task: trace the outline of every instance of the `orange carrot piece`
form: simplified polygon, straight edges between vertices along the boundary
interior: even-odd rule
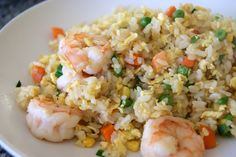
[[[194,66],[195,64],[195,60],[191,60],[187,58],[189,57],[185,57],[182,63],[184,65],[189,68],[195,67]]]
[[[210,149],[216,147],[216,136],[214,131],[209,127],[205,125],[200,125],[200,131],[203,132],[204,132],[204,129],[207,130],[208,134],[207,135],[203,137],[204,144],[206,149]]]
[[[130,65],[136,68],[140,67],[143,62],[143,58],[141,54],[133,54],[133,55],[126,58],[125,57],[125,62]]]
[[[42,78],[45,74],[45,69],[42,67],[35,65],[33,65],[31,71],[31,75],[33,79],[34,83],[39,84],[42,79]]]
[[[64,37],[65,33],[64,30],[62,28],[58,27],[52,27],[52,34],[54,39],[56,39],[59,35],[63,35]]]
[[[161,71],[163,68],[167,66],[168,65],[163,65],[159,63],[158,64],[158,60],[161,60],[168,63],[168,61],[167,57],[166,52],[162,51],[159,53],[158,53],[153,57],[152,62],[152,66],[157,73]]]
[[[173,13],[176,11],[176,7],[174,6],[170,6],[167,10],[166,12],[167,16],[172,17]]]
[[[109,142],[111,141],[111,136],[114,131],[114,126],[111,124],[107,124],[109,125],[106,125],[101,128],[101,132],[105,140]]]
[[[134,60],[134,66],[140,66],[142,64],[138,61],[140,60],[138,59],[143,57],[139,54],[133,54]]]

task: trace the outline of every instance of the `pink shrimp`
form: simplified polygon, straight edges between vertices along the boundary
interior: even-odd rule
[[[77,33],[75,34],[71,34],[67,36],[60,42],[59,49],[58,53],[61,55],[64,55],[67,60],[72,64],[74,69],[77,73],[82,74],[82,72],[84,72],[90,75],[94,75],[98,73],[102,70],[105,65],[107,65],[110,60],[112,53],[110,46],[110,45],[105,37],[96,35],[92,35],[87,33]],[[87,43],[85,42],[88,41]]]
[[[144,129],[141,145],[141,154],[145,157],[202,157],[204,153],[204,143],[202,137],[196,133],[192,126],[191,122],[187,120],[181,118],[166,116],[155,119],[151,119],[146,122]]]
[[[40,139],[44,139],[48,141],[55,142],[60,142],[66,139],[70,139],[74,137],[74,131],[75,127],[78,123],[81,118],[81,111],[77,109],[72,109],[68,107],[59,107],[58,105],[51,101],[45,100],[41,100],[37,98],[35,98],[30,101],[27,111],[28,113],[26,117],[27,124],[31,131],[34,136]]]

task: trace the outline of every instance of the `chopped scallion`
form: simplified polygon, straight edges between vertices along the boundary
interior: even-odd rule
[[[228,113],[229,114],[225,115],[224,119],[226,119],[232,121],[233,119],[233,118],[232,114]]]
[[[193,8],[191,12],[192,14],[196,11],[198,10],[195,8]]]
[[[133,100],[129,98],[125,98],[127,99],[121,100],[120,107],[125,108],[132,107],[134,102],[133,101]]]
[[[55,76],[58,78],[63,75],[62,71],[62,67],[64,67],[60,64],[59,64],[56,71]]]
[[[225,124],[221,124],[219,125],[218,125],[217,129],[220,136],[222,136],[226,137],[231,136],[230,128]]]
[[[104,150],[100,149],[96,152],[96,156],[101,157],[106,157],[102,154],[104,153]]]
[[[191,38],[191,43],[196,43],[200,38],[200,37],[196,35]]]
[[[159,102],[163,101],[168,105],[173,105],[173,97],[171,95],[167,94],[162,94],[159,98]]]
[[[22,84],[20,80],[19,80],[16,85],[17,88],[22,86]]]
[[[140,87],[141,89],[142,87],[142,83],[139,77],[139,76],[136,75],[134,79],[134,88]]]
[[[187,87],[194,85],[194,83],[193,83],[188,80],[187,81],[184,86]]]

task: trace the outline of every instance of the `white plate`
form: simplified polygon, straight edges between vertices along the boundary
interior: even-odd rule
[[[159,8],[166,9],[169,5],[178,4],[187,1],[155,0],[145,0],[141,1],[133,0],[125,1],[127,0],[96,0],[98,1],[90,0],[83,1],[81,0],[52,0],[40,4],[25,12],[6,25],[0,32],[0,115],[0,144],[15,156],[36,157],[63,157],[68,156],[73,157],[84,156],[95,156],[96,149],[90,149],[78,148],[71,142],[66,142],[59,144],[50,143],[38,140],[31,135],[25,124],[25,113],[18,108],[15,104],[14,97],[14,90],[16,82],[21,79],[24,85],[31,83],[27,68],[30,62],[37,59],[40,54],[48,53],[48,42],[50,38],[50,28],[53,26],[60,26],[66,28],[84,21],[90,21],[102,15],[109,13],[117,7],[123,5],[138,6],[145,5],[154,8]],[[201,5],[211,9],[215,13],[221,13],[227,16],[236,16],[236,3],[232,0],[217,1],[189,0],[188,2]],[[206,152],[206,157],[220,157],[224,156],[231,157],[235,156],[236,150],[236,140],[231,138],[232,139],[218,139],[219,146],[215,149]],[[136,157],[140,156],[138,153],[130,155]]]

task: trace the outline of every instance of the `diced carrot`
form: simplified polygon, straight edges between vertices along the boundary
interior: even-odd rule
[[[59,35],[63,35],[64,37],[65,34],[63,29],[59,27],[52,27],[52,35],[55,40]]]
[[[133,56],[131,57],[127,56],[125,59],[126,63],[129,63],[127,64],[131,65],[136,68],[140,67],[143,62],[143,58],[141,54],[133,54]]]
[[[214,131],[208,126],[204,125],[200,125],[200,131],[203,132],[204,137],[203,138],[204,144],[206,149],[210,149],[216,147],[216,136]],[[205,133],[207,130],[208,134],[207,132],[205,136],[204,133],[204,131]]]
[[[33,65],[31,71],[31,75],[33,79],[34,83],[39,84],[42,79],[42,78],[45,74],[45,69],[42,67],[35,65]]]
[[[173,13],[176,11],[176,7],[174,6],[170,6],[167,10],[166,12],[167,16],[172,17]]]
[[[106,125],[101,128],[101,132],[105,140],[109,142],[111,141],[111,136],[114,131],[114,126],[111,124],[107,124],[109,125]]]
[[[138,66],[142,64],[142,62],[138,60],[143,58],[141,56],[140,54],[133,54],[134,58],[134,65],[137,66]]]
[[[190,68],[194,67],[195,63],[195,60],[191,60],[187,58],[189,57],[184,57],[184,59],[182,63],[184,65],[189,68]]]
[[[152,66],[158,74],[158,72],[159,72],[164,68],[168,66],[168,61],[167,57],[166,52],[162,51],[158,53],[153,57],[152,62]],[[163,62],[162,64],[159,62]]]

